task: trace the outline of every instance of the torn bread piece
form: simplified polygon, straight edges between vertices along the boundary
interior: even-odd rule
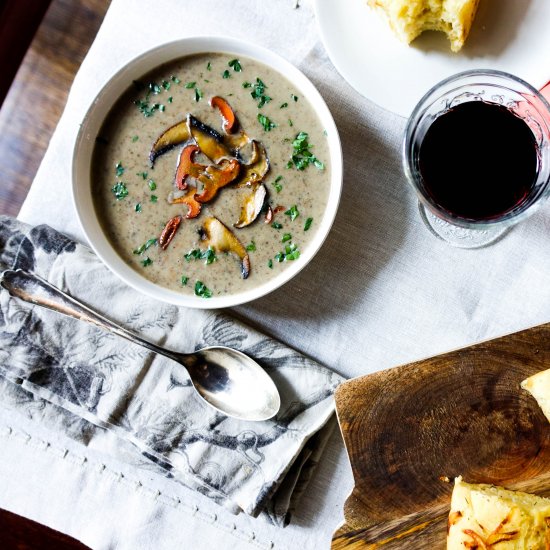
[[[538,403],[547,419],[550,421],[550,369],[548,369],[532,376],[521,382],[521,387],[531,393]]]
[[[393,31],[399,39],[408,44],[426,30],[443,31],[451,42],[451,50],[457,52],[462,48],[469,33],[477,10],[479,0],[367,0],[369,6],[384,12]]]
[[[510,550],[542,550],[550,547],[550,499],[540,497],[526,493],[513,491],[490,485],[465,483],[460,476],[455,481],[448,523],[447,550],[481,549]]]

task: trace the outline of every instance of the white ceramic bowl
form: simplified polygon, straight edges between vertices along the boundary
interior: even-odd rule
[[[284,59],[269,50],[236,39],[221,37],[192,37],[161,45],[137,57],[117,72],[102,89],[89,107],[76,140],[72,169],[72,181],[73,198],[78,217],[84,232],[92,248],[109,269],[129,285],[139,291],[152,297],[172,304],[205,309],[229,307],[256,299],[276,289],[292,278],[307,265],[322,245],[333,223],[339,203],[342,185],[343,168],[341,144],[335,123],[323,99],[312,83],[296,68]],[[96,137],[111,107],[133,81],[166,62],[188,55],[207,52],[220,52],[246,56],[268,65],[286,77],[312,105],[326,130],[330,156],[331,184],[326,209],[312,241],[302,252],[299,261],[292,262],[274,278],[249,290],[208,299],[180,293],[154,284],[135,271],[121,258],[105,236],[95,212],[91,188],[91,161]]]

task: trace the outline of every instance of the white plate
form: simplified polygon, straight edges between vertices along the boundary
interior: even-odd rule
[[[188,38],[165,44],[144,53],[124,66],[115,74],[98,94],[86,114],[77,137],[73,155],[72,176],[73,201],[83,230],[92,248],[109,269],[129,285],[149,296],[172,304],[203,309],[222,308],[244,303],[260,297],[274,290],[292,278],[307,265],[322,245],[334,221],[341,193],[343,174],[342,150],[336,125],[323,99],[312,83],[295,67],[275,53],[256,45],[232,38],[204,36]],[[221,52],[247,56],[267,65],[285,76],[313,107],[326,131],[330,155],[331,183],[326,209],[312,240],[302,253],[298,261],[293,262],[271,280],[242,292],[205,299],[163,288],[146,279],[128,265],[118,254],[105,236],[94,209],[91,182],[91,161],[96,137],[103,122],[111,107],[132,82],[160,65],[185,56],[204,52]]]
[[[402,43],[395,37],[384,17],[367,6],[365,0],[313,0],[322,38],[330,57],[340,74],[359,92],[379,105],[402,116],[409,116],[414,106],[427,90],[441,80],[455,73],[469,69],[490,68],[512,73],[540,89],[550,80],[550,0],[481,0],[476,18],[467,41],[460,53],[452,53],[445,34],[433,32],[424,33],[409,46]]]

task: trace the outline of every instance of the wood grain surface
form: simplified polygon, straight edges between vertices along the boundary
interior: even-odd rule
[[[0,110],[0,171],[2,178],[0,189],[0,214],[16,215],[25,198],[65,104],[70,87],[78,69],[97,33],[111,0],[53,0],[26,54]],[[0,509],[0,549],[5,550],[38,550],[45,549],[68,550],[85,550],[85,546],[71,538],[30,520]],[[12,0],[19,7],[40,2],[23,0]],[[4,70],[2,75],[4,87],[11,76]],[[27,32],[22,29],[21,38],[27,40]],[[17,51],[19,44],[12,44],[13,51]],[[19,33],[14,33],[12,40],[16,40]],[[35,5],[28,9],[36,10]]]
[[[452,486],[447,480],[462,474],[467,482],[497,484],[513,488],[528,486],[534,493],[549,494],[550,424],[530,394],[520,388],[520,381],[550,366],[550,323],[446,354],[345,382],[336,392],[337,414],[353,470],[355,486],[345,505],[345,523],[334,535],[332,549],[405,548],[438,550],[446,548],[446,522]],[[388,537],[387,522],[403,526]]]

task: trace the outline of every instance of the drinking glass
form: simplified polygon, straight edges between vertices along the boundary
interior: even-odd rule
[[[437,237],[452,245],[463,248],[478,248],[493,243],[505,234],[509,228],[537,210],[548,196],[550,188],[550,106],[540,92],[521,79],[505,72],[493,70],[470,70],[450,77],[440,82],[427,92],[414,109],[407,123],[403,148],[403,163],[406,176],[418,196],[420,214],[428,229]],[[419,167],[419,153],[422,142],[430,126],[437,118],[460,104],[473,101],[481,101],[504,106],[524,121],[532,132],[536,143],[538,163],[535,180],[527,197],[508,211],[489,219],[475,219],[462,217],[441,206],[428,192]],[[454,168],[449,165],[449,172]]]

